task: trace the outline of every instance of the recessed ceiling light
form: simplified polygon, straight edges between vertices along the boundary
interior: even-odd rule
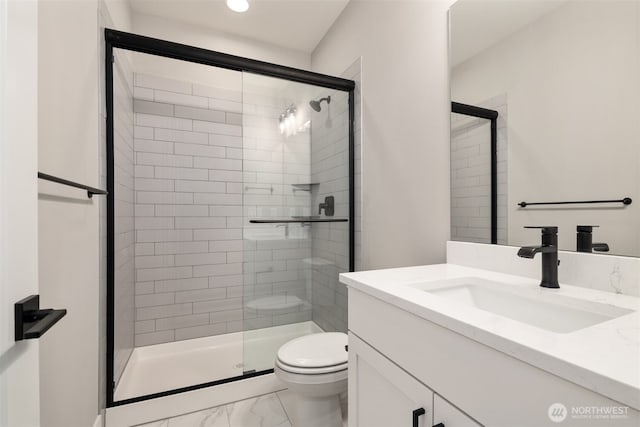
[[[226,0],[227,5],[232,11],[237,12],[245,12],[249,9],[249,5],[248,0]]]

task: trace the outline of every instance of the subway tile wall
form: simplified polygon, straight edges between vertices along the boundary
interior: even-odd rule
[[[233,89],[220,89],[136,73],[134,90],[135,130],[135,196],[136,346],[140,346],[311,320],[310,289],[310,244],[308,227],[293,225],[286,227],[249,224],[251,218],[269,218],[309,214],[310,195],[297,192],[292,184],[309,181],[309,134],[303,133],[285,139],[276,126],[285,102],[275,89],[239,87]],[[302,304],[277,310],[263,309],[264,297],[296,295]]]
[[[239,83],[235,88],[221,89],[145,74],[136,73],[134,86],[135,136],[135,270],[136,274],[135,297],[136,316],[135,329],[135,346],[141,346],[238,331],[242,329],[242,121],[242,89]]]
[[[348,122],[349,118],[348,93],[333,91],[331,95],[331,105],[324,106],[320,113],[313,113],[313,140],[311,158],[311,181],[318,184],[312,187],[312,208],[316,209],[329,196],[335,196],[335,218],[349,218],[349,157]],[[349,223],[314,223],[312,229],[312,283],[313,321],[326,331],[347,331],[347,292],[345,286],[338,281],[338,274],[349,270]],[[361,67],[358,59],[342,76],[356,81],[354,134],[355,140],[356,164],[360,165],[360,113],[361,109],[360,96]],[[356,216],[355,220],[356,234],[356,253],[360,254],[360,220],[361,210],[357,207],[361,188],[360,181],[360,168],[356,166],[355,175]],[[360,258],[356,257],[356,269],[360,268]],[[327,95],[321,92],[318,97]]]
[[[280,114],[291,104],[297,105],[299,111],[298,118],[302,121],[304,104],[309,101],[298,99],[301,84],[289,83],[279,92],[268,88],[274,80],[258,76],[245,76],[244,102],[246,109],[244,113],[244,223],[244,298],[246,305],[244,310],[245,330],[268,327],[311,320],[310,264],[311,250],[309,226],[304,224],[250,224],[250,220],[255,218],[268,219],[310,215],[310,194],[307,185],[310,181],[310,134],[307,130],[288,135],[281,134],[278,126]]]
[[[490,121],[453,113],[451,120],[451,193],[452,212],[451,223],[451,240],[481,243],[491,243],[490,214]],[[506,244],[507,233],[507,95],[500,95],[483,102],[479,106],[495,110],[499,113],[497,124],[497,140],[498,218],[498,244]]]

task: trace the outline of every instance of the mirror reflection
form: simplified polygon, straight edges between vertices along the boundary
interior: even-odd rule
[[[559,227],[559,246],[561,250],[578,250],[606,254],[640,256],[640,57],[640,1],[520,1],[460,0],[451,7],[451,100],[460,105],[495,112],[495,156],[491,156],[491,120],[468,113],[452,113],[451,127],[452,239],[523,246],[540,240],[538,233],[523,226],[554,225]],[[542,202],[595,202],[599,203],[560,203],[536,205]]]

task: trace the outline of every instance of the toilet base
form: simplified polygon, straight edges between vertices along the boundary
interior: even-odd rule
[[[298,394],[294,392],[291,397],[292,401],[292,408],[288,408],[288,414],[291,418],[293,427],[343,427],[342,414],[339,396],[337,395],[321,397],[311,397]]]

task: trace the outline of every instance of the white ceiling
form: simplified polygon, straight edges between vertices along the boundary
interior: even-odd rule
[[[347,4],[349,0],[248,0],[251,8],[245,13],[232,12],[227,8],[225,0],[130,0],[133,12],[175,20],[188,24],[201,26],[217,31],[257,40],[300,51],[311,53],[321,40]]]
[[[511,34],[521,29],[564,4],[568,0],[458,0],[451,8],[450,16],[451,28],[451,65],[456,66]]]

